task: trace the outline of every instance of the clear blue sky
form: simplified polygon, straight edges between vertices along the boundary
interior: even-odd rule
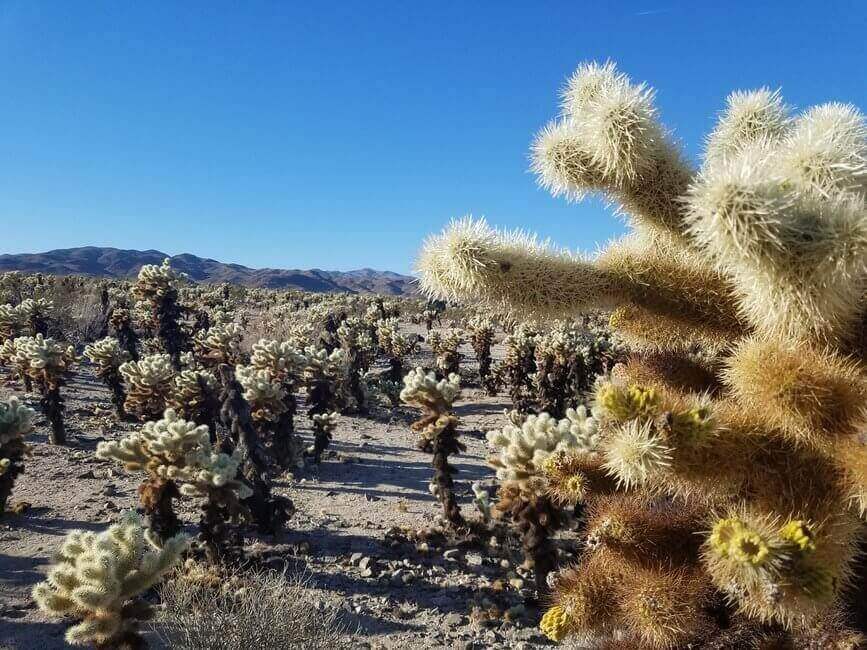
[[[635,79],[655,85],[663,118],[694,157],[730,90],[768,85],[780,88],[795,107],[828,100],[849,101],[867,109],[867,9],[864,1],[692,2],[649,0],[641,2],[374,2],[157,2],[0,0],[0,252],[28,252],[90,244],[191,253],[252,266],[311,267],[345,270],[365,266],[407,272],[421,239],[455,216],[471,213],[503,226],[525,226],[568,246],[591,249],[622,229],[598,201],[573,206],[539,191],[527,169],[528,142],[556,110],[557,90],[581,60],[612,58]]]

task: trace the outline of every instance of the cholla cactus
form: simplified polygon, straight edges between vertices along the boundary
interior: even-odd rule
[[[339,416],[339,412],[313,414],[312,418],[314,433],[314,443],[308,451],[312,456],[315,463],[321,462],[322,455],[329,445],[336,427]]]
[[[138,337],[132,326],[132,318],[128,309],[116,307],[111,310],[109,317],[109,322],[121,347],[129,354],[131,360],[138,361],[139,357],[138,348]]]
[[[97,366],[97,374],[111,391],[112,395],[112,401],[119,419],[125,417],[124,403],[126,399],[126,394],[123,387],[120,371],[120,366],[131,360],[129,353],[121,347],[117,338],[107,337],[85,347],[84,354],[89,360]]]
[[[219,383],[216,377],[210,370],[186,369],[174,376],[173,387],[169,401],[169,405],[184,418],[208,426],[212,444],[216,440],[216,425],[219,415],[220,404],[219,399]]]
[[[33,389],[33,383],[31,378],[27,373],[29,367],[29,363],[26,357],[17,355],[18,353],[16,341],[23,341],[25,337],[19,337],[15,339],[8,339],[0,345],[0,362],[9,367],[20,381],[25,392],[30,393]]]
[[[422,410],[422,417],[412,425],[412,429],[420,433],[420,449],[433,452],[434,477],[432,483],[434,493],[441,503],[445,519],[454,527],[461,528],[465,526],[465,521],[462,515],[455,496],[453,475],[457,473],[457,469],[449,464],[449,456],[465,450],[465,446],[459,442],[457,429],[458,419],[450,412],[453,403],[460,393],[460,377],[455,374],[438,381],[433,373],[425,373],[421,367],[409,372],[404,379],[404,388],[400,396],[405,403],[418,407]]]
[[[19,402],[16,397],[12,397],[7,400],[0,402],[0,518],[5,511],[5,507],[17,477],[24,472],[24,465],[23,461],[27,448],[23,438],[34,429],[32,422],[34,411]]]
[[[227,519],[236,520],[247,515],[246,507],[240,502],[251,495],[249,488],[236,478],[241,461],[239,452],[229,455],[217,451],[211,444],[208,427],[184,420],[173,409],[166,409],[162,419],[145,423],[142,430],[118,441],[100,442],[96,452],[98,458],[120,462],[128,472],[145,471],[148,477],[139,490],[143,508],[150,518],[152,530],[163,540],[177,534],[179,523],[173,509],[172,500],[181,495],[205,498],[200,533],[210,557],[216,559],[226,552],[227,531],[225,524]]]
[[[216,325],[204,331],[199,332],[194,338],[193,343],[196,357],[207,367],[213,367],[222,363],[237,364],[241,357],[241,344],[243,337],[243,329],[234,322],[220,325]]]
[[[458,330],[447,330],[442,332],[432,332],[428,339],[430,345],[436,357],[436,362],[437,374],[441,377],[447,377],[452,374],[459,374],[461,356],[458,350],[459,346],[463,343],[462,333]]]
[[[535,359],[535,349],[537,341],[537,334],[529,325],[520,324],[505,339],[506,355],[497,370],[500,382],[506,385],[514,407],[518,412],[528,412],[533,399],[533,377],[536,370]]]
[[[370,366],[371,360],[374,355],[373,342],[369,332],[358,319],[348,318],[337,328],[337,336],[340,343],[340,347],[345,353],[344,378],[343,383],[344,389],[344,412],[352,412],[362,414],[366,414],[368,410],[363,378]]]
[[[40,609],[54,617],[73,617],[81,621],[67,630],[66,641],[71,645],[92,645],[99,650],[119,648],[145,648],[147,643],[138,630],[138,621],[151,619],[153,613],[151,605],[138,597],[156,583],[177,564],[187,547],[187,539],[182,534],[167,540],[160,546],[152,543],[137,514],[129,511],[103,533],[72,531],[66,537],[45,581],[33,587],[33,596]]]
[[[0,343],[11,340],[21,335],[25,334],[25,324],[23,321],[21,312],[14,306],[10,304],[2,304],[0,307]]]
[[[127,384],[127,395],[125,407],[128,412],[134,413],[141,419],[145,419],[157,417],[164,411],[170,400],[173,390],[173,384],[176,375],[176,371],[168,354],[154,354],[143,357],[138,361],[130,361],[123,364],[118,369]]]
[[[479,375],[480,381],[489,395],[496,395],[497,387],[497,382],[492,370],[491,346],[494,340],[494,324],[489,318],[477,317],[469,322],[470,343],[475,353],[479,366]]]
[[[483,222],[462,220],[425,244],[419,265],[424,289],[436,295],[551,318],[591,309],[612,309],[611,327],[635,351],[595,393],[600,419],[600,454],[607,474],[640,503],[616,517],[618,531],[654,530],[655,545],[647,546],[644,535],[604,535],[585,549],[578,568],[555,579],[553,606],[542,623],[551,638],[574,634],[601,643],[615,635],[632,647],[675,648],[712,640],[716,647],[740,646],[739,631],[756,635],[769,623],[773,642],[796,647],[831,647],[830,638],[846,638],[846,630],[828,631],[822,622],[844,620],[836,614],[864,596],[846,589],[864,583],[856,552],[863,535],[867,485],[867,447],[864,443],[864,300],[867,278],[867,219],[864,206],[867,174],[867,129],[864,118],[852,105],[826,104],[792,117],[778,94],[763,90],[732,95],[709,141],[701,170],[691,170],[658,121],[652,91],[606,65],[585,64],[564,91],[563,117],[542,131],[533,146],[534,167],[544,188],[574,198],[601,191],[629,217],[633,232],[592,259],[557,250],[524,235],[494,231]],[[688,525],[678,525],[659,498],[699,512]],[[706,617],[708,584],[729,604]],[[597,505],[603,512],[614,507],[601,496]],[[701,550],[683,541],[704,540]]]
[[[550,541],[551,536],[562,524],[561,508],[576,506],[593,492],[609,492],[614,482],[606,478],[602,459],[596,451],[599,441],[597,420],[582,406],[568,411],[565,418],[559,420],[546,413],[527,416],[520,425],[510,424],[498,431],[488,432],[487,439],[495,454],[488,461],[495,470],[500,483],[497,514],[510,514],[520,532],[527,566],[535,568],[537,593],[546,594],[548,574],[554,569],[556,555]]]
[[[403,366],[405,357],[415,352],[418,346],[417,336],[399,333],[399,323],[395,317],[379,321],[377,329],[377,337],[380,348],[388,359],[389,367],[388,379],[394,382],[403,382]]]
[[[303,379],[307,392],[307,400],[309,405],[308,414],[311,418],[334,411],[337,405],[337,383],[340,377],[345,376],[343,370],[346,360],[346,354],[342,349],[338,349],[329,354],[325,349],[309,347],[306,351],[306,362],[303,372]],[[330,442],[330,437],[322,438],[323,449],[319,452],[320,456]]]
[[[39,335],[46,336],[48,332],[48,315],[53,307],[52,302],[45,299],[38,298],[34,299],[25,299],[15,308],[19,321],[29,333],[32,337]]]
[[[36,384],[41,395],[40,405],[51,426],[48,441],[52,444],[66,444],[66,433],[63,420],[64,401],[60,389],[65,383],[77,358],[73,347],[62,344],[51,338],[44,338],[41,333],[33,337],[20,337],[14,341],[15,353],[15,364],[22,369]]]
[[[145,265],[141,268],[133,288],[133,296],[140,302],[149,315],[149,320],[156,326],[159,337],[175,368],[180,369],[180,355],[188,346],[187,337],[180,328],[181,310],[178,301],[178,288],[181,277],[172,268],[167,257],[160,266],[152,265]]]
[[[250,366],[258,370],[267,372],[272,381],[277,382],[282,396],[282,407],[272,410],[275,414],[279,410],[279,418],[270,420],[273,424],[272,450],[281,467],[299,466],[302,462],[300,443],[294,433],[294,418],[297,410],[297,406],[294,393],[302,370],[306,362],[303,352],[290,342],[262,339],[253,345]],[[254,406],[254,420],[256,410]]]
[[[535,382],[540,410],[556,417],[562,417],[567,409],[577,406],[584,394],[591,388],[596,377],[605,367],[600,353],[600,345],[588,335],[578,330],[574,323],[566,322],[558,322],[551,330],[537,338],[535,348],[535,361],[536,365]]]

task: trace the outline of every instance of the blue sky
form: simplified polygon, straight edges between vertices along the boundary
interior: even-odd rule
[[[656,86],[662,117],[694,158],[730,90],[766,86],[779,87],[795,107],[836,99],[867,108],[865,76],[867,11],[863,2],[508,2],[166,2],[0,0],[0,252],[28,252],[90,244],[191,253],[258,267],[377,268],[408,272],[421,239],[456,216],[471,213],[505,227],[523,226],[573,248],[591,249],[620,232],[622,228],[598,200],[572,206],[539,190],[528,171],[527,148],[535,132],[555,113],[558,88],[581,60],[612,58],[634,78]]]

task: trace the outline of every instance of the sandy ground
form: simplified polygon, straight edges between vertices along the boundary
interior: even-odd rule
[[[420,549],[395,534],[394,527],[419,528],[433,524],[440,510],[427,488],[431,476],[430,455],[417,450],[409,424],[413,419],[413,410],[376,408],[371,418],[342,417],[326,460],[276,481],[276,491],[292,498],[298,510],[279,539],[249,539],[250,552],[265,556],[269,566],[306,573],[317,606],[340,608],[342,621],[356,631],[352,644],[360,648],[527,648],[549,645],[537,632],[538,610],[521,608],[530,581],[516,568],[521,559],[516,541],[486,552],[477,548]],[[98,441],[114,439],[136,428],[134,423],[116,423],[110,413],[109,393],[84,363],[66,388],[69,446],[55,447],[47,444],[47,423],[40,415],[35,433],[30,436],[32,455],[14,489],[11,502],[26,501],[33,505],[23,514],[0,519],[0,648],[52,650],[63,647],[64,624],[46,619],[33,604],[29,591],[41,578],[65,533],[73,529],[102,530],[122,510],[136,507],[139,476],[126,474],[116,464],[95,459],[93,453]],[[467,452],[454,459],[464,516],[477,517],[469,484],[477,479],[492,486],[492,472],[484,463],[486,452],[483,432],[504,424],[503,410],[509,405],[507,396],[487,397],[470,386],[456,404]],[[0,376],[0,398],[22,393],[8,376]],[[311,439],[307,417],[299,413],[297,430],[307,440]],[[179,507],[186,523],[198,519],[194,506]],[[38,410],[37,395],[24,395],[26,401]],[[492,619],[481,613],[494,606]]]

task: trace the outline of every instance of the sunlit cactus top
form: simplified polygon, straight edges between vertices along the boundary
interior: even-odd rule
[[[130,360],[130,356],[128,352],[120,346],[118,339],[111,337],[106,337],[86,346],[84,352],[85,356],[93,363],[97,365],[100,369],[117,369],[123,364]]]
[[[136,512],[128,512],[104,532],[71,531],[65,538],[54,565],[50,568],[46,580],[33,588],[33,596],[40,609],[55,617],[69,616],[81,620],[66,632],[66,641],[72,645],[95,645],[99,647],[133,647],[122,645],[130,642],[129,634],[134,634],[136,620],[150,617],[150,606],[144,603],[132,608],[130,601],[150,588],[175,566],[188,545],[187,538],[182,535],[171,538],[160,546],[150,540]]]
[[[1,447],[14,440],[24,436],[33,430],[33,422],[34,410],[21,403],[17,398],[13,396],[4,401],[0,401],[0,447]]]

